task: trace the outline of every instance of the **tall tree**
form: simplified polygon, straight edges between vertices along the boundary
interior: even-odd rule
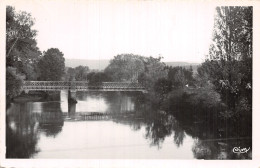
[[[34,24],[34,20],[29,13],[23,12],[16,12],[14,8],[8,5],[6,8],[6,95],[7,101],[11,100],[11,99],[20,94],[23,80],[35,80],[37,77],[37,63],[39,58],[41,54],[37,46],[36,37],[36,30],[33,30],[32,27]]]
[[[40,73],[40,75],[39,79],[41,80],[52,81],[56,81],[61,80],[65,72],[65,60],[63,56],[63,53],[58,50],[60,49],[54,48],[50,48],[52,49],[48,49],[45,53],[44,51],[43,57],[40,60],[38,65]]]
[[[7,6],[6,11],[6,65],[9,66],[15,67],[19,73],[22,73],[26,75],[26,79],[33,80],[37,78],[36,65],[38,60],[41,53],[37,47],[37,43],[35,39],[37,31],[32,29],[32,27],[34,24],[34,20],[29,13],[23,12],[16,12],[14,8],[10,6]]]
[[[225,7],[217,7],[215,17],[214,24],[213,37],[213,41],[210,47],[209,55],[211,60],[219,60],[221,59],[230,61],[233,60],[240,60],[246,57],[252,57],[252,13],[253,7],[246,7],[236,6],[238,7],[230,6]]]
[[[213,33],[213,39],[212,43],[210,47],[208,60],[199,68],[198,73],[200,75],[206,75],[211,82],[215,88],[221,95],[222,100],[229,106],[232,111],[239,109],[243,109],[250,112],[252,104],[252,34],[252,7],[217,7],[216,10],[215,21]]]

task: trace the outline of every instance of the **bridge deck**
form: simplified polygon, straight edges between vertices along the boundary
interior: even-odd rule
[[[87,91],[145,91],[145,89],[141,84],[132,82],[103,82],[99,84],[93,85],[92,85],[85,81],[25,81],[23,84],[23,90],[47,91],[51,91],[68,90]]]

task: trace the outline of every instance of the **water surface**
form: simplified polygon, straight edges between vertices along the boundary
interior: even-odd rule
[[[237,154],[232,151],[234,147],[251,147],[251,139],[247,137],[225,136],[225,130],[221,129],[217,132],[206,126],[202,123],[195,121],[188,117],[177,118],[162,111],[145,107],[146,103],[139,101],[140,93],[133,93],[129,94],[121,92],[77,92],[77,104],[68,105],[67,91],[61,91],[60,96],[60,101],[40,102],[13,103],[7,111],[7,158],[60,158],[83,159],[250,159],[252,154],[251,149],[248,153],[242,154]]]

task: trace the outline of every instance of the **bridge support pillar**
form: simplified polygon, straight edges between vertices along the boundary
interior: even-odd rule
[[[72,116],[75,115],[76,109],[76,103],[68,103],[68,115],[69,113],[71,117]]]
[[[69,90],[68,93],[68,103],[77,103],[76,96],[76,90]]]

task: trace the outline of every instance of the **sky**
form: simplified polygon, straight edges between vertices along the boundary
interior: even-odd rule
[[[18,1],[8,1],[8,5],[14,6],[17,11],[21,10],[30,13],[35,20],[35,24],[33,28],[38,31],[37,38],[38,46],[42,52],[50,48],[57,48],[64,53],[64,57],[68,59],[111,59],[118,54],[129,53],[155,57],[162,56],[164,61],[176,61],[195,62],[199,63],[204,61],[205,56],[208,52],[209,45],[211,40],[214,21],[214,6],[206,3],[196,3],[189,1],[182,2],[180,1],[96,1],[65,0],[61,1],[41,1],[23,0]]]

